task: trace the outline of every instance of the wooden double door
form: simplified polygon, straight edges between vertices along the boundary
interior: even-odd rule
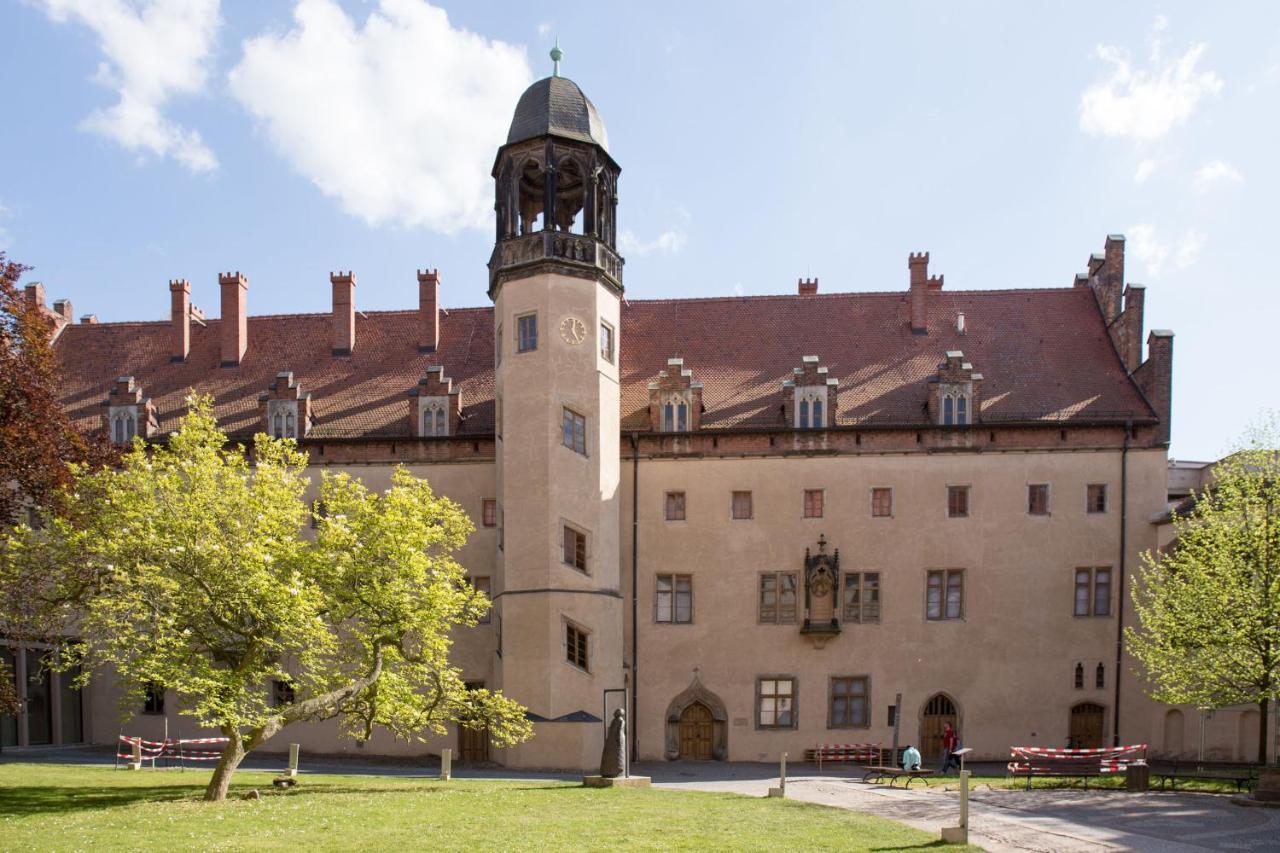
[[[954,704],[950,698],[944,694],[936,694],[926,704],[921,726],[921,743],[919,747],[923,761],[940,761],[943,756],[943,737],[946,725],[950,723],[953,729],[958,731],[958,715]]]
[[[700,702],[694,702],[681,713],[679,724],[679,757],[683,760],[713,760],[714,754],[715,722],[711,711]]]
[[[469,763],[480,763],[489,761],[489,733],[487,727],[470,727],[460,721],[458,726],[459,738],[459,761]],[[465,687],[470,690],[480,689],[484,687],[484,682],[467,682]]]
[[[1102,748],[1104,741],[1104,726],[1105,708],[1094,703],[1081,703],[1071,708],[1069,728],[1069,748],[1084,749]]]

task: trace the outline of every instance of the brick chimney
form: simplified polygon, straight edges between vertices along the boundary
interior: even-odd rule
[[[221,293],[221,365],[226,367],[239,365],[247,349],[247,277],[237,271],[219,274]]]
[[[171,362],[184,362],[190,350],[190,283],[184,279],[176,279],[169,282],[171,297]]]
[[[802,296],[809,295],[817,295],[819,282],[817,277],[812,279],[798,279],[798,294]]]
[[[1121,317],[1124,327],[1124,347],[1122,354],[1126,368],[1131,373],[1139,367],[1142,361],[1142,340],[1144,329],[1144,315],[1145,289],[1142,285],[1135,284],[1124,287],[1124,308]]]
[[[39,309],[44,309],[46,306],[46,292],[42,282],[35,282],[25,285],[24,289],[27,305],[32,308]]]
[[[417,271],[419,287],[419,308],[418,315],[419,337],[418,352],[435,352],[439,344],[439,283],[438,269]]]
[[[354,291],[356,284],[354,272],[340,272],[330,274],[332,289],[333,335],[332,354],[338,356],[350,356],[354,349],[355,339],[355,320]]]
[[[910,321],[913,334],[927,334],[927,328],[928,278],[927,271],[929,259],[929,252],[922,253],[910,253],[909,258],[910,282]]]
[[[74,321],[73,308],[71,301],[65,298],[61,298],[53,302],[53,313],[59,318],[58,322],[63,325],[70,324]]]
[[[1153,330],[1148,337],[1148,357],[1134,373],[1133,377],[1156,412],[1160,420],[1157,431],[1160,442],[1167,445],[1171,436],[1171,396],[1172,384],[1173,332],[1168,330]]]

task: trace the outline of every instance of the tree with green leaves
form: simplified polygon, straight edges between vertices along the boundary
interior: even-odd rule
[[[1260,710],[1258,762],[1266,763],[1269,705],[1280,697],[1280,451],[1280,434],[1274,416],[1268,424],[1254,430],[1246,446],[1212,466],[1211,483],[1195,495],[1190,510],[1173,516],[1176,539],[1160,553],[1145,553],[1132,591],[1139,624],[1125,630],[1128,649],[1142,665],[1157,701],[1211,708],[1250,703]]]
[[[139,438],[118,468],[82,472],[64,498],[64,511],[37,530],[22,526],[0,543],[0,598],[9,589],[21,594],[0,602],[7,634],[77,637],[61,645],[56,668],[82,667],[82,682],[109,667],[135,709],[151,684],[175,691],[181,712],[229,738],[205,794],[208,800],[224,799],[233,773],[246,755],[296,721],[338,719],[344,734],[366,740],[377,725],[405,739],[422,740],[458,720],[486,725],[497,746],[516,744],[532,736],[524,708],[496,692],[467,689],[449,658],[453,628],[475,625],[490,603],[468,583],[453,555],[474,529],[462,509],[401,468],[381,495],[346,474],[324,474],[314,539],[301,535],[312,514],[304,499],[306,458],[292,441],[257,435],[251,451],[229,444],[214,420],[210,399],[194,397],[188,414],[167,444],[146,446]],[[293,686],[294,702],[276,707],[269,689],[277,679]]]

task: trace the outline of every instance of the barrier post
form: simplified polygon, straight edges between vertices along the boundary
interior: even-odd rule
[[[960,810],[959,825],[954,827],[943,827],[941,831],[941,837],[944,842],[955,844],[968,844],[969,790],[969,782],[972,771],[962,770],[960,774]]]
[[[788,752],[782,752],[780,761],[779,786],[768,789],[768,797],[785,798],[786,766]]]
[[[296,743],[291,743],[289,750],[289,763],[285,774],[291,778],[296,777],[298,770],[300,745]]]
[[[129,764],[130,770],[141,770],[142,764],[141,737],[136,737],[131,740],[131,758]]]
[[[451,777],[452,749],[446,748],[441,751],[441,762],[440,781],[449,781]]]

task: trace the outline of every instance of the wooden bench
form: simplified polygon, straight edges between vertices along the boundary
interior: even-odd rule
[[[1216,764],[1201,762],[1191,764],[1174,761],[1170,766],[1162,765],[1160,770],[1153,769],[1153,773],[1160,781],[1160,789],[1165,790],[1167,784],[1170,789],[1176,791],[1176,786],[1179,780],[1217,781],[1228,781],[1234,783],[1237,791],[1251,790],[1256,786],[1258,778],[1258,768],[1249,765]]]
[[[1028,747],[1011,747],[1012,759],[1007,766],[1009,774],[1013,776],[1027,776],[1027,790],[1031,789],[1033,777],[1082,778],[1086,789],[1090,778],[1102,776],[1112,776],[1125,773],[1129,765],[1144,760],[1146,744],[1120,747],[1093,749],[1052,749]]]
[[[929,769],[906,770],[900,767],[882,766],[869,766],[864,768],[865,771],[862,782],[872,784],[877,784],[886,778],[890,779],[889,787],[893,787],[898,779],[905,778],[904,788],[909,788],[910,784],[917,779],[922,780],[927,788],[929,776],[934,775],[936,771]]]
[[[881,756],[882,750],[880,744],[821,744],[805,751],[805,759],[809,762],[816,762],[820,772],[823,762],[852,762],[863,765],[878,764],[884,760]]]

